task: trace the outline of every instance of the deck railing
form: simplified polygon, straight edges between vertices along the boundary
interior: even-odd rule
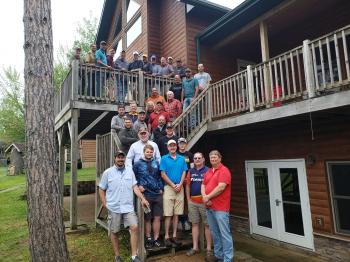
[[[55,117],[69,102],[71,97],[72,91],[71,92],[72,82],[72,70],[71,72],[70,70],[61,86],[60,90],[57,90],[55,94],[54,101],[54,109]]]
[[[211,117],[211,110],[210,112],[211,104],[212,99],[210,94],[208,94],[209,87],[207,87],[199,94],[197,98],[193,100],[189,107],[187,107],[184,111],[173,123],[174,128],[175,132],[178,137],[185,137],[189,140],[204,126]]]
[[[138,105],[143,106],[145,102],[145,99],[151,95],[151,88],[156,87],[162,96],[165,96],[167,91],[174,82],[174,78],[168,78],[160,76],[156,76],[145,74],[142,70],[126,71],[104,68],[86,64],[81,64],[77,61],[72,61],[72,68],[61,87],[55,95],[55,116],[59,113],[69,101],[84,101],[108,103],[129,103],[134,100]]]
[[[350,77],[349,54],[348,43],[350,39],[350,26],[348,26],[314,40],[308,43],[311,48],[311,56],[313,69],[315,90],[321,92],[327,89],[337,87],[349,83]]]
[[[190,105],[174,123],[178,135],[186,137],[190,140],[206,122],[220,118],[232,116],[265,108],[278,106],[298,100],[308,99],[321,95],[328,90],[350,85],[350,70],[348,45],[350,41],[350,25],[312,41],[308,40],[303,41],[303,45],[297,47],[258,65],[249,65],[247,69],[212,84]],[[203,117],[196,121],[191,124],[191,118],[198,115]],[[197,112],[208,112],[202,116]]]

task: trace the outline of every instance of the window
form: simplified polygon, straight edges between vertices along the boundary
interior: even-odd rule
[[[350,185],[350,161],[348,162],[328,162],[327,164],[329,179],[331,194],[333,210],[336,232],[350,234]]]
[[[135,0],[130,0],[128,5],[127,8],[127,22],[129,22],[132,17],[133,17],[140,7],[140,3],[139,5]]]
[[[122,39],[120,39],[117,44],[116,51],[116,56],[114,57],[119,58],[120,56],[120,52],[123,50],[122,45]]]
[[[130,28],[127,32],[126,36],[127,40],[127,47],[129,47],[132,42],[142,33],[142,26],[141,15]]]

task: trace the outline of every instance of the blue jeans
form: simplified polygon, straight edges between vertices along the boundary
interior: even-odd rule
[[[105,76],[104,72],[101,72],[97,71],[96,74],[96,88],[95,97],[100,97],[102,92],[101,92],[105,85]],[[92,92],[93,94],[95,93],[93,92]]]
[[[214,253],[215,257],[224,261],[225,262],[231,262],[234,256],[233,243],[232,234],[230,229],[229,218],[229,213],[222,211],[216,211],[211,209],[207,209],[207,217],[210,231],[213,238],[214,246]]]
[[[117,79],[116,94],[116,101],[120,103],[124,103],[125,101],[125,97],[128,93],[128,83],[127,79],[119,79],[118,81]]]
[[[196,124],[196,114],[195,110],[192,110],[190,113],[190,122],[189,124],[192,129],[195,128]],[[186,108],[190,106],[190,105],[194,99],[195,98],[185,98],[183,104],[183,110],[184,112]]]

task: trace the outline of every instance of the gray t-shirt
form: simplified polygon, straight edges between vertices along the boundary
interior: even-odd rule
[[[206,88],[209,84],[211,80],[212,80],[210,75],[208,73],[204,72],[200,73],[198,73],[194,75],[194,78],[197,79],[199,84],[199,88],[202,90]]]
[[[118,115],[117,115],[113,117],[111,121],[111,129],[115,129],[118,133],[121,129],[124,129],[124,121],[123,117],[121,117]]]

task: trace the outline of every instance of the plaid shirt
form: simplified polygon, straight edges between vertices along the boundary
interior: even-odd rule
[[[177,117],[181,115],[182,111],[182,105],[180,101],[176,99],[174,99],[170,102],[166,102],[164,105],[165,111],[169,113],[169,117],[171,122],[173,122]]]

